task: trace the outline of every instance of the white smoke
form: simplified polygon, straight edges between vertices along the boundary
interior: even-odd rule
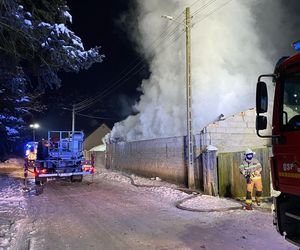
[[[134,116],[130,116],[124,121],[116,123],[109,138],[121,138],[127,140],[133,140],[149,138],[174,136],[186,134],[185,58],[185,38],[184,34],[176,41],[171,40],[165,41],[164,45],[151,46],[152,42],[164,31],[171,21],[161,18],[162,15],[174,15],[183,11],[186,7],[191,6],[191,13],[198,13],[193,16],[192,41],[192,73],[193,103],[193,125],[194,133],[198,133],[203,127],[217,118],[221,113],[226,116],[255,107],[255,88],[258,74],[273,72],[273,62],[268,60],[260,45],[260,41],[255,18],[251,10],[257,1],[234,0],[224,5],[229,0],[205,1],[199,1],[192,5],[196,1],[168,0],[137,0],[135,17],[137,22],[127,26],[132,28],[129,32],[138,46],[138,51],[144,55],[149,61],[151,74],[149,79],[144,80],[141,87],[143,92],[139,103],[135,107],[140,113]],[[185,27],[179,25],[174,36],[181,34]],[[183,21],[183,15],[175,21]],[[215,2],[206,7],[210,2]]]

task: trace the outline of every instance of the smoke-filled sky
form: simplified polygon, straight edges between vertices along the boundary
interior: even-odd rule
[[[149,64],[151,73],[149,78],[143,80],[141,88],[143,94],[134,108],[140,113],[114,125],[111,137],[132,140],[179,135],[184,135],[186,130],[185,61],[184,9],[190,5],[192,17],[192,65],[193,125],[194,133],[199,133],[203,127],[215,120],[221,114],[228,116],[255,106],[255,88],[258,75],[265,73],[272,73],[275,63],[280,57],[294,53],[290,46],[291,42],[300,39],[300,33],[297,28],[300,19],[297,14],[300,9],[300,1],[294,0],[285,1],[281,0],[231,0],[191,0],[187,1],[177,0],[135,0],[130,12],[123,15],[118,22],[125,28],[128,36],[136,45],[137,51],[142,54]],[[172,21],[161,18],[162,14],[179,18]]]

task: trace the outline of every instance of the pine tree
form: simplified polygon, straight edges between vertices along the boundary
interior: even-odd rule
[[[4,138],[10,141],[18,141],[28,126],[26,126],[23,118],[31,112],[36,106],[40,110],[41,108],[37,101],[37,96],[49,89],[58,88],[61,84],[58,73],[62,71],[71,72],[77,72],[83,69],[87,69],[93,64],[102,61],[104,56],[99,53],[99,47],[93,48],[89,50],[85,50],[80,38],[66,26],[72,22],[72,18],[65,0],[0,0],[0,134],[6,133],[6,136],[2,135],[0,146],[0,155],[3,154],[3,145],[8,143]]]

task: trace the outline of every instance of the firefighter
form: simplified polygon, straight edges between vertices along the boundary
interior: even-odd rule
[[[28,154],[27,157],[29,161],[34,161],[35,159],[36,161],[37,151],[34,144],[33,144],[29,146],[28,152],[25,152]]]
[[[248,210],[252,210],[252,194],[254,186],[256,188],[255,199],[258,206],[260,206],[260,201],[262,193],[262,181],[261,177],[262,167],[260,163],[254,156],[255,153],[250,149],[247,149],[244,154],[244,159],[242,163],[239,168],[242,175],[245,177],[247,185],[246,200],[246,204],[245,208]]]

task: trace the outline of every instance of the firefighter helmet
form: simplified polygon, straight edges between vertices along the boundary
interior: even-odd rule
[[[254,152],[250,149],[248,148],[244,153],[244,155],[250,154],[254,154]]]

